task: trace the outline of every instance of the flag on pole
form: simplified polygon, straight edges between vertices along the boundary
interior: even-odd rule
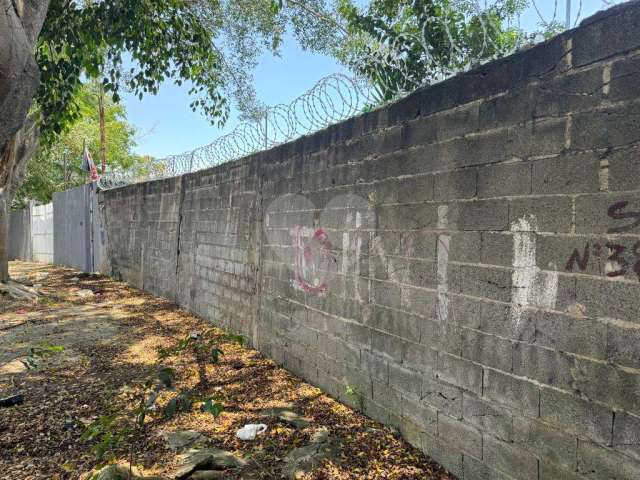
[[[93,161],[85,140],[84,144],[83,159],[82,167],[89,175],[90,181],[93,182],[97,181],[99,178],[98,174],[97,169]]]

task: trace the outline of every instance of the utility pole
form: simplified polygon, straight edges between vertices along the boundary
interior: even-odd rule
[[[68,150],[66,147],[63,151],[63,185],[65,190],[66,190],[68,182],[68,175],[67,170],[68,172],[67,165]]]
[[[99,82],[99,117],[100,139],[100,149],[101,171],[102,175],[104,175],[106,170],[106,144],[105,123],[104,100],[104,87],[102,82]]]
[[[571,27],[571,6],[572,0],[566,0],[566,24],[565,22],[566,29],[570,29]]]

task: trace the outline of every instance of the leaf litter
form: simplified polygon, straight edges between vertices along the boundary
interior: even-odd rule
[[[91,441],[81,438],[88,426],[103,416],[132,408],[127,391],[158,365],[158,350],[175,346],[184,336],[212,325],[166,301],[104,276],[80,274],[72,269],[22,262],[11,263],[11,276],[19,281],[41,283],[39,300],[0,299],[0,398],[20,393],[24,396],[23,404],[0,410],[0,477],[15,479],[78,479],[98,466]],[[163,365],[177,371],[176,387],[205,389],[201,394],[221,399],[224,410],[216,417],[197,408],[168,418],[156,414],[144,421],[144,438],[135,440],[133,460],[138,472],[168,478],[181,468],[180,455],[166,443],[167,433],[183,431],[198,432],[209,448],[221,449],[247,461],[248,468],[226,471],[225,479],[285,479],[286,457],[307,447],[320,432],[339,440],[340,448],[333,457],[325,459],[294,478],[309,480],[386,479],[397,480],[424,479],[447,480],[456,478],[402,439],[395,430],[372,420],[336,400],[278,366],[255,350],[228,340],[222,330],[217,330],[222,353],[217,364],[207,366],[207,385],[198,385],[198,369],[195,360],[182,356],[170,357]],[[3,374],[2,365],[26,356],[31,348],[46,344],[62,346],[39,363],[36,368]],[[250,422],[267,424],[267,431],[248,443],[235,437],[236,431]],[[265,412],[290,410],[306,420],[297,425]],[[117,452],[117,462],[128,463],[133,449],[125,443]],[[94,295],[80,295],[76,292],[90,290]]]

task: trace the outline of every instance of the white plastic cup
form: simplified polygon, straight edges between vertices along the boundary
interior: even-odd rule
[[[239,429],[236,433],[236,437],[242,440],[246,441],[255,439],[257,435],[264,433],[267,429],[267,425],[263,424],[248,424]]]

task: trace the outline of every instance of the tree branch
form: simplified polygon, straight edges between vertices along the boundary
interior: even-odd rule
[[[339,29],[343,34],[348,35],[346,28],[333,18],[330,17],[319,12],[314,9],[309,7],[303,3],[297,0],[287,0],[287,4],[294,5],[321,20],[325,22],[331,23]]]

